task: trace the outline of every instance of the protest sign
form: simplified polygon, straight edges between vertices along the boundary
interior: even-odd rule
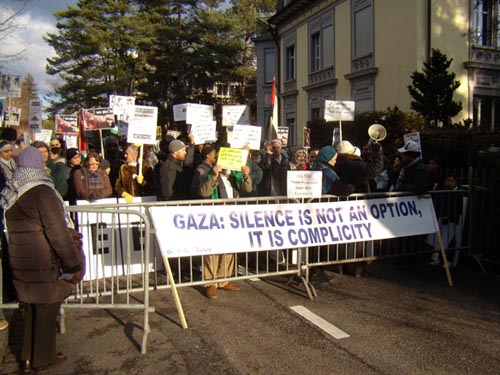
[[[77,123],[77,116],[74,115],[56,114],[55,117],[56,133],[76,133],[79,131]]]
[[[246,146],[253,150],[260,150],[261,134],[262,129],[260,126],[242,125],[234,125],[232,131],[230,143],[232,148],[242,148]]]
[[[21,109],[22,108],[18,107],[7,106],[4,112],[4,121],[6,126],[19,126],[20,124],[21,113]]]
[[[110,95],[109,100],[109,107],[113,109],[113,114],[117,116],[118,122],[129,123],[133,116],[134,116],[135,98],[134,96],[128,96]]]
[[[156,144],[156,132],[158,111],[158,107],[146,106],[135,106],[134,115],[129,124],[128,127],[127,139],[129,143],[148,144]]]
[[[29,125],[29,129],[33,132],[39,132],[42,128],[42,104],[41,100],[37,99],[34,99],[29,101],[29,122],[28,120]]]
[[[188,256],[295,248],[299,247],[346,243],[425,234],[437,232],[438,226],[432,200],[415,196],[379,199],[333,202],[291,204],[183,206],[163,206],[149,207],[149,212],[156,229],[156,234],[162,254],[169,257]],[[228,238],[239,240],[228,243]]]
[[[194,144],[201,144],[214,142],[217,140],[216,131],[216,122],[212,120],[201,123],[192,123],[190,132],[194,135]]]
[[[82,114],[84,130],[89,130],[108,129],[114,126],[115,124],[114,116],[112,108],[96,108],[94,109],[87,109],[82,110]]]
[[[354,101],[343,101],[325,100],[325,104],[324,119],[327,121],[354,121],[355,103]]]
[[[418,152],[419,150],[421,154],[421,146],[420,133],[418,132],[412,132],[414,133],[410,133],[404,134],[403,139],[404,139],[404,143],[405,145],[408,141],[412,141],[416,143],[418,147]]]
[[[0,75],[0,96],[11,97],[21,97],[21,76],[17,75]]]
[[[174,121],[184,121],[189,124],[201,123],[205,123],[209,121],[213,121],[213,105],[207,105],[191,103],[185,103],[183,104],[178,104],[173,106]]]
[[[233,126],[237,124],[249,124],[249,110],[247,105],[222,105],[222,126]]]
[[[277,135],[279,140],[280,140],[282,147],[286,147],[288,146],[289,128],[287,127],[278,127]]]
[[[248,156],[248,150],[237,149],[224,147],[221,147],[218,154],[217,165],[218,165],[225,169],[240,171],[242,166],[246,165],[246,163]]]
[[[33,133],[35,142],[36,141],[42,141],[46,143],[46,144],[50,144],[50,140],[52,135],[52,130],[50,129],[40,129],[40,130]]]
[[[287,196],[290,198],[317,198],[321,197],[322,193],[322,171],[287,171]]]

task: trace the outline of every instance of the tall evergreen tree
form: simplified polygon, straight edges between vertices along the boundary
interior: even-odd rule
[[[446,56],[437,49],[432,49],[430,61],[424,63],[423,72],[416,71],[411,75],[412,83],[408,88],[410,94],[414,100],[411,103],[411,108],[424,117],[430,125],[437,126],[441,122],[445,128],[450,126],[452,117],[456,116],[462,109],[462,103],[453,100],[453,95],[455,91],[460,85],[460,81],[455,80],[456,74],[448,71],[453,59],[448,60]]]

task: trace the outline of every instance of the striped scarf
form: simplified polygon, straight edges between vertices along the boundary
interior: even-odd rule
[[[65,203],[59,193],[55,189],[51,178],[44,169],[18,167],[14,172],[11,180],[8,181],[0,197],[0,205],[3,209],[4,215],[17,201],[23,195],[31,189],[39,185],[46,185],[53,189],[59,199],[65,213],[67,226],[74,229],[74,225],[66,209]],[[4,216],[4,224],[6,222]]]

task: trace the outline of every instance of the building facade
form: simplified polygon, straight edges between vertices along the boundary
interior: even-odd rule
[[[325,100],[345,100],[356,101],[356,111],[384,110],[395,105],[403,111],[410,111],[411,98],[407,88],[411,83],[411,74],[415,71],[422,71],[423,63],[428,61],[432,49],[437,49],[453,60],[450,69],[461,83],[453,99],[462,102],[464,108],[452,121],[457,122],[470,121],[473,127],[480,125],[489,129],[500,129],[500,0],[421,0],[417,1],[381,0],[279,0],[277,13],[268,20],[268,35],[257,39],[258,73],[258,117],[259,124],[265,124],[269,110],[268,98],[271,90],[270,73],[277,74],[279,98],[280,125],[289,127],[289,144],[302,145],[302,128],[311,120],[323,117]]]

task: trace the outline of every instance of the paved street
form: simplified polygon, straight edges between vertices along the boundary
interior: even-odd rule
[[[455,287],[448,288],[443,270],[420,266],[409,268],[394,261],[380,261],[372,265],[370,277],[362,278],[334,274],[331,283],[325,280],[315,283],[319,296],[313,301],[306,298],[304,292],[292,286],[286,286],[283,278],[237,282],[243,289],[239,292],[220,291],[217,300],[206,299],[201,288],[180,288],[179,291],[190,329],[181,330],[170,290],[155,291],[150,295],[157,312],[151,314],[151,332],[148,339],[147,354],[141,355],[139,347],[142,321],[140,313],[132,311],[67,310],[67,334],[59,336],[59,349],[68,354],[68,361],[49,374],[291,374],[499,374],[500,368],[500,278],[483,276],[472,263],[452,271]],[[294,311],[301,306],[346,333],[349,337],[336,339]],[[11,324],[11,344],[5,359],[1,374],[17,373],[16,356],[19,350],[18,323]]]

